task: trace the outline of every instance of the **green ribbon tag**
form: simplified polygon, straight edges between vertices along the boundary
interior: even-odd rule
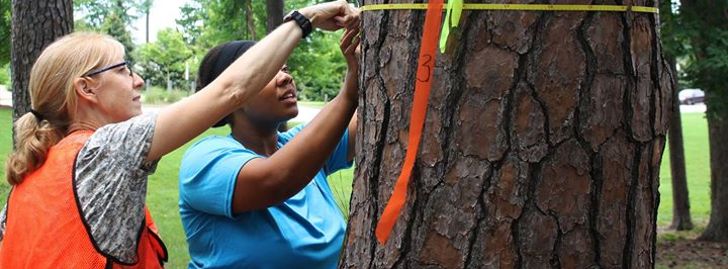
[[[450,33],[451,28],[458,27],[461,16],[464,4],[464,0],[449,0],[446,7],[446,15],[445,20],[443,24],[441,32],[439,45],[441,53],[445,53],[447,40]]]

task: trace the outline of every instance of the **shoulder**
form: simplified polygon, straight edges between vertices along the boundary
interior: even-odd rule
[[[195,154],[206,154],[214,152],[218,152],[222,150],[230,150],[243,148],[242,145],[229,136],[212,135],[203,138],[198,141],[194,143],[185,151],[184,158],[186,158],[190,155]]]
[[[102,138],[101,140],[105,140],[104,138],[115,137],[113,136],[122,137],[126,137],[129,135],[142,135],[145,133],[152,131],[156,123],[157,113],[148,113],[139,115],[125,121],[105,125],[98,129],[91,137],[91,139],[98,140],[98,138]]]
[[[300,124],[296,126],[285,132],[283,132],[279,133],[279,142],[283,143],[284,144],[288,142],[303,129],[306,125],[307,124]]]
[[[194,170],[202,169],[202,167],[210,165],[235,156],[253,157],[257,155],[252,151],[245,148],[240,143],[230,136],[225,136],[213,135],[204,138],[192,144],[185,152],[183,156],[180,169],[184,171],[191,169]]]

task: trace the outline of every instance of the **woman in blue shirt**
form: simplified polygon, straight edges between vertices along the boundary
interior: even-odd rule
[[[295,83],[286,66],[282,66],[278,73],[258,94],[214,126],[230,125],[231,133],[226,136],[209,136],[190,147],[183,157],[180,174],[180,210],[191,257],[189,268],[336,268],[343,242],[346,224],[336,204],[326,176],[340,169],[350,167],[354,154],[356,119],[353,115],[357,106],[358,90],[357,80],[358,62],[356,52],[358,45],[358,24],[347,27],[340,46],[349,67],[341,91],[310,123],[282,133],[277,131],[278,125],[298,115]],[[255,43],[248,41],[235,41],[218,46],[207,53],[199,69],[199,88],[203,87],[215,79],[225,68]]]

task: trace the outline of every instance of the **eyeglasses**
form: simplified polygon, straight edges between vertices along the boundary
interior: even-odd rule
[[[92,76],[120,67],[125,66],[129,67],[129,62],[125,61],[120,63],[97,69],[92,70],[82,75],[83,77]],[[133,72],[129,68],[130,74],[130,76],[133,76]]]

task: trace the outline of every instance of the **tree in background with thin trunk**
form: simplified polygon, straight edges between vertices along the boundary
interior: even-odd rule
[[[684,67],[687,78],[693,86],[703,89],[706,95],[707,117],[709,134],[711,178],[711,203],[710,220],[700,239],[712,241],[728,242],[728,164],[728,119],[728,55],[728,8],[728,1],[681,0],[680,13],[681,25],[685,30],[688,40],[689,51],[687,59],[687,63]]]
[[[678,96],[679,88],[676,60],[677,57],[683,57],[687,54],[684,45],[686,40],[685,35],[684,28],[680,27],[679,14],[673,14],[673,3],[668,0],[666,1],[660,1],[660,32],[665,56],[672,74],[671,79],[671,83],[673,94],[672,111],[668,136],[670,159],[673,213],[671,226],[669,228],[679,230],[689,230],[693,228],[690,210],[690,204],[685,161],[683,135],[679,100]]]

